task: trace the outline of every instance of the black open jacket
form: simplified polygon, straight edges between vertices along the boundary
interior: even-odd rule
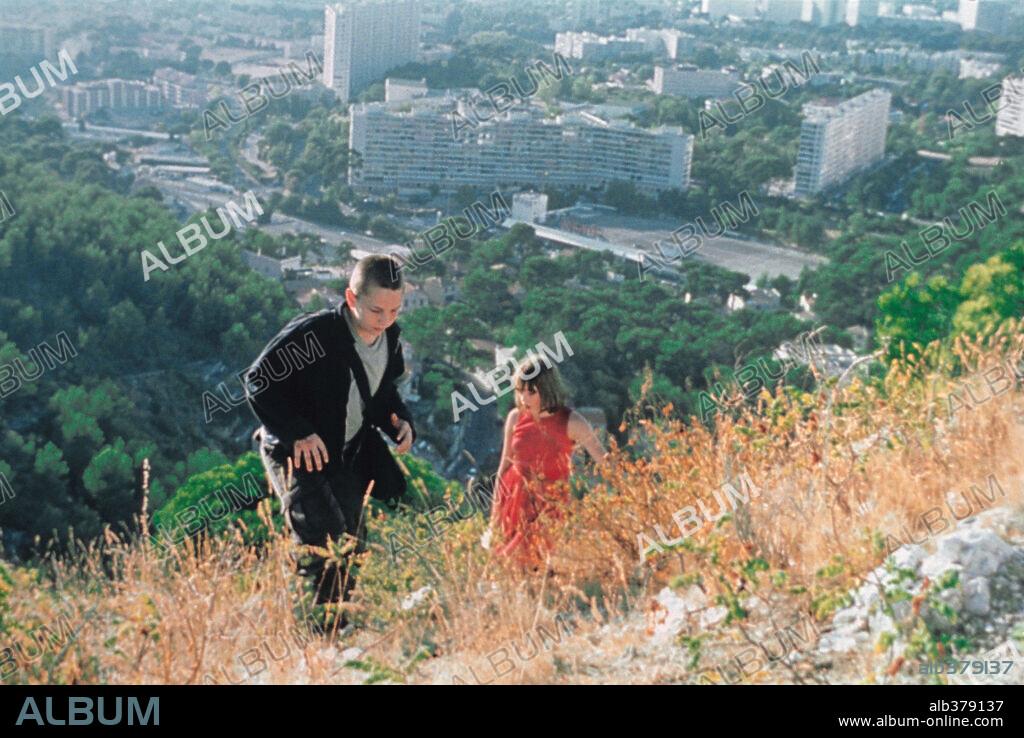
[[[344,301],[339,307],[296,316],[266,346],[246,373],[245,389],[248,402],[262,425],[279,443],[278,454],[292,454],[295,442],[316,433],[326,445],[330,461],[341,460],[345,439],[347,407],[352,378],[350,367],[361,361],[355,349],[354,338],[342,312],[349,309]],[[400,398],[395,382],[406,372],[399,336],[401,328],[394,322],[385,332],[389,350],[388,361],[379,387],[371,402],[367,419],[397,443],[398,431],[390,421],[391,412],[413,425],[412,415]],[[275,447],[274,438],[267,438],[270,444]]]

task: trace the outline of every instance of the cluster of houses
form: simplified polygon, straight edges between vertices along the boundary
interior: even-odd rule
[[[352,265],[371,252],[354,249],[350,251],[351,263],[344,266],[303,266],[301,256],[275,257],[248,251],[242,253],[245,263],[264,277],[282,281],[285,288],[306,309],[318,295],[326,306],[339,305],[344,299],[343,292],[338,289],[350,273]],[[452,277],[406,275],[402,311],[409,312],[424,307],[442,307],[461,300],[463,268],[456,260],[447,264]],[[854,337],[855,350],[833,344],[821,345],[813,359],[817,367],[827,375],[840,375],[850,367],[867,345],[869,330],[861,326],[852,326],[846,330]],[[723,309],[729,312],[741,310],[773,310],[781,307],[782,296],[776,288],[749,287],[740,294],[729,294]],[[508,277],[508,294],[519,303],[527,291],[513,276],[512,270],[507,264],[493,264],[491,269]],[[412,400],[416,401],[415,382],[410,380],[419,374],[412,346],[405,345],[406,361],[411,371],[402,392]],[[815,319],[813,308],[817,294],[800,295],[797,317],[811,322]],[[481,340],[477,348],[494,351],[496,365],[506,361],[514,349]],[[565,281],[566,289],[590,289],[575,276]],[[608,270],[605,276],[608,283],[619,283],[625,279],[621,274]],[[784,344],[775,351],[776,358],[782,358],[786,348]],[[688,303],[694,301],[692,294],[686,291],[681,298]],[[597,421],[598,409],[587,408]],[[561,253],[571,256],[573,249],[563,249]]]

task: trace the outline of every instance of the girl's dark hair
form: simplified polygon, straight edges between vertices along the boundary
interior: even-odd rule
[[[539,392],[542,411],[555,412],[565,405],[568,399],[568,391],[556,366],[549,361],[547,357],[540,358],[529,352],[527,356],[519,362],[515,374],[515,386],[518,390],[524,385]]]
[[[358,297],[364,296],[373,287],[378,287],[394,290],[403,288],[403,279],[400,264],[390,256],[382,254],[374,254],[359,260],[354,268],[349,280],[349,286]]]

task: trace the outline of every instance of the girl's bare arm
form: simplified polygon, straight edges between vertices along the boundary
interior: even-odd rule
[[[599,465],[606,461],[610,455],[604,448],[587,420],[574,409],[570,415],[568,423],[567,432],[570,439],[581,444]]]
[[[505,492],[501,488],[501,480],[504,473],[512,463],[511,449],[513,430],[519,415],[519,408],[513,408],[506,419],[502,453],[498,469],[495,475],[495,481],[493,487],[492,507],[490,521],[491,528],[496,524],[499,498],[504,498]]]

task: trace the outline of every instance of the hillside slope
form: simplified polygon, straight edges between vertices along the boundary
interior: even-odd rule
[[[925,681],[943,677],[915,674],[917,662],[985,653],[997,646],[1021,648],[1021,509],[1024,502],[1022,404],[1019,381],[983,401],[981,372],[1018,367],[1024,335],[1000,333],[983,347],[961,344],[955,371],[938,346],[916,359],[893,363],[879,380],[827,381],[815,395],[784,388],[733,414],[719,414],[713,428],[685,424],[641,406],[625,421],[631,437],[606,476],[594,483],[559,527],[549,573],[511,570],[477,544],[485,522],[456,488],[424,483],[426,470],[413,466],[414,485],[431,505],[445,501],[462,515],[371,515],[371,547],[363,560],[354,632],[322,638],[288,564],[288,544],[266,501],[260,504],[261,527],[272,529],[268,544],[248,548],[255,519],[229,526],[223,535],[189,539],[161,554],[161,547],[109,535],[74,558],[45,562],[46,577],[6,566],[0,592],[2,621],[0,674],[8,682],[144,683],[557,682],[804,682]],[[950,399],[970,384],[972,403],[961,409]],[[887,556],[906,572],[884,574]],[[29,633],[55,644],[34,649]],[[74,632],[61,638],[61,617]]]

